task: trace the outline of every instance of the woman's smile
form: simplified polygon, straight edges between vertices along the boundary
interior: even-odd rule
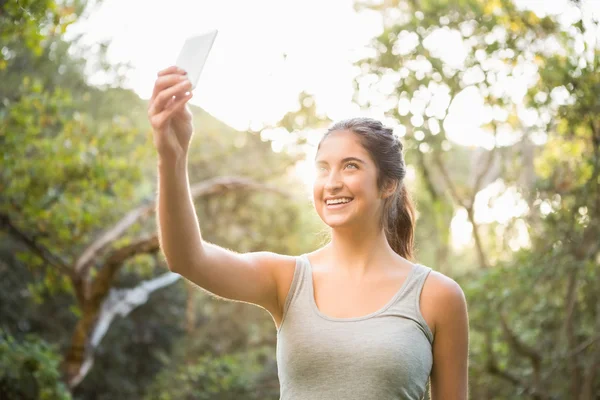
[[[326,207],[326,209],[331,210],[335,210],[343,208],[347,206],[354,200],[351,198],[346,198],[342,200],[333,201],[327,200],[325,201]]]

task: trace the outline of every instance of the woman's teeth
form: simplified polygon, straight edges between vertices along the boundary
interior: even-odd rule
[[[353,200],[349,198],[343,198],[345,199],[327,200],[326,203],[327,205],[331,205],[344,204],[348,203]]]

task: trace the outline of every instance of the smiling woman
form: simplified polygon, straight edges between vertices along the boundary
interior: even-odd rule
[[[466,399],[468,331],[467,312],[463,292],[455,282],[423,265],[411,262],[413,254],[414,210],[403,181],[406,174],[402,145],[389,129],[376,120],[360,118],[343,121],[332,126],[320,141],[315,162],[319,169],[312,188],[315,210],[332,231],[331,242],[311,253],[293,256],[262,252],[240,254],[203,241],[190,196],[186,162],[192,131],[192,117],[187,107],[186,84],[183,72],[171,67],[159,73],[148,110],[159,158],[158,220],[160,243],[170,268],[210,292],[223,298],[251,303],[262,307],[272,315],[277,331],[277,360],[282,399],[422,399],[431,376],[431,399]]]
[[[411,259],[413,255],[413,238],[415,211],[403,181],[406,175],[406,168],[402,154],[403,146],[390,128],[385,128],[379,121],[363,118],[340,121],[329,129],[319,144],[316,163],[319,172],[315,181],[313,194],[317,211],[325,223],[332,227],[321,212],[319,197],[323,193],[337,193],[337,185],[345,182],[346,190],[354,189],[368,196],[365,200],[370,207],[360,213],[361,217],[377,221],[375,229],[383,227],[387,238],[394,250],[403,257]],[[382,192],[383,196],[375,207],[371,207]],[[358,222],[365,224],[365,220]]]
[[[413,256],[414,208],[404,185],[406,170],[401,143],[390,129],[373,119],[356,118],[335,123],[323,137],[318,147],[315,162],[317,172],[313,185],[313,205],[321,218],[332,230],[332,239],[324,248],[299,257],[278,330],[278,361],[282,398],[422,399],[431,376],[431,399],[467,399],[468,322],[464,294],[455,282],[425,266],[410,262]]]

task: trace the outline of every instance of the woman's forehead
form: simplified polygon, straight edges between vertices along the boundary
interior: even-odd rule
[[[341,159],[353,156],[363,158],[369,155],[368,154],[362,145],[357,134],[349,131],[333,131],[322,141],[316,156],[316,159],[334,159],[338,158]]]

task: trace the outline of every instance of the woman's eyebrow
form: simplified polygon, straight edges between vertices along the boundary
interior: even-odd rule
[[[367,164],[362,159],[355,157],[347,157],[343,159],[342,158],[341,163],[345,163],[351,161],[355,161],[363,164]],[[328,162],[323,160],[317,160],[316,159],[315,164],[327,164],[328,166]]]

